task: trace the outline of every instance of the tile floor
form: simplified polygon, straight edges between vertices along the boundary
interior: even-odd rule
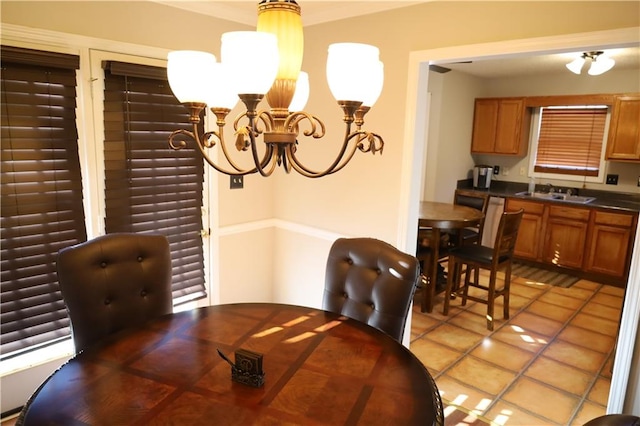
[[[513,276],[512,281],[509,321],[502,318],[502,297],[496,300],[494,332],[486,330],[486,305],[468,301],[464,308],[459,297],[451,301],[450,314],[442,316],[442,293],[438,298],[432,314],[420,313],[420,303],[415,303],[412,314],[411,349],[423,362],[435,379],[445,402],[477,415],[482,419],[495,425],[581,425],[590,419],[605,414],[610,384],[613,355],[624,293],[623,289],[581,280],[567,290]],[[423,295],[418,291],[416,301]]]

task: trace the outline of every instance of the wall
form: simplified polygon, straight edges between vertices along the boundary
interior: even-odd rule
[[[561,95],[605,93],[640,93],[640,69],[618,69],[614,68],[601,76],[589,76],[588,74],[576,75],[565,70],[555,74],[493,79],[482,79],[487,88],[484,96],[491,97]],[[640,174],[638,164],[632,164],[616,162],[606,162],[605,173],[613,173],[619,175],[618,185],[614,186],[601,183],[586,183],[583,187],[583,182],[548,179],[541,179],[541,183],[549,182],[555,185],[564,185],[576,187],[617,192],[638,193],[637,180]],[[481,155],[473,155],[478,164],[501,165],[501,175],[495,177],[500,180],[519,182],[528,182],[530,154],[524,157],[516,158],[512,157]],[[519,174],[522,167],[525,171],[524,176]],[[504,174],[509,168],[509,175]]]
[[[458,180],[471,177],[471,171],[475,163],[469,150],[472,133],[474,98],[484,96],[486,88],[482,79],[461,72],[451,71],[445,74],[440,74],[430,71],[429,76],[429,89],[431,93],[431,105],[429,111],[429,142],[426,158],[433,158],[438,159],[426,170],[429,175],[425,181],[422,199],[449,202],[453,202],[453,194]],[[440,80],[439,84],[432,84]]]

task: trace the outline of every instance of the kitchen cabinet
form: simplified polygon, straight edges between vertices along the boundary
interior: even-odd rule
[[[522,156],[526,154],[530,122],[530,110],[525,107],[525,98],[477,98],[475,102],[472,143],[471,148],[471,153]]]
[[[629,265],[632,246],[632,237],[635,226],[634,215],[625,213],[595,211],[593,215],[585,269],[589,272],[600,273],[625,279]]]
[[[542,253],[542,261],[546,263],[565,267],[578,268],[582,267],[584,256],[584,250],[590,213],[589,209],[571,207],[562,205],[558,206],[554,205],[548,205],[548,215]]]
[[[514,251],[515,256],[533,261],[538,260],[541,240],[540,236],[544,228],[543,223],[544,204],[533,201],[528,201],[512,198],[507,198],[505,206],[505,211],[516,211],[523,209],[524,211]]]
[[[607,160],[620,161],[640,162],[640,95],[622,95],[616,97],[613,107],[607,144],[606,156]]]

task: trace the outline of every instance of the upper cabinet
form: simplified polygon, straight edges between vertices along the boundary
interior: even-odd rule
[[[526,154],[529,134],[530,116],[529,110],[525,106],[525,98],[477,98],[475,102],[474,122],[471,153],[522,156]]]
[[[607,145],[606,160],[619,161],[640,162],[640,95],[624,95],[616,97],[614,102]]]

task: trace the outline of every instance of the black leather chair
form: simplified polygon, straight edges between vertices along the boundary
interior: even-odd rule
[[[449,251],[448,271],[462,271],[465,264],[466,266],[465,279],[463,287],[457,287],[461,273],[449,273],[447,281],[446,294],[450,294],[453,288],[457,288],[457,292],[462,294],[462,306],[466,304],[467,299],[482,303],[487,304],[487,328],[493,331],[494,308],[495,298],[504,296],[503,314],[505,319],[509,319],[509,298],[512,258],[523,213],[522,209],[516,212],[504,212],[501,217],[498,230],[493,248],[476,244],[470,245],[464,245]],[[480,268],[490,270],[489,284],[484,285],[479,282],[479,274],[475,273],[475,278],[473,282],[470,280],[471,272]],[[505,269],[504,286],[500,289],[496,288],[497,271]],[[487,292],[486,298],[468,294],[470,286]],[[448,316],[450,297],[445,297],[443,314]]]
[[[138,325],[158,316],[172,312],[171,272],[171,260],[168,240],[164,236],[117,233],[105,235],[83,243],[60,250],[57,257],[57,273],[61,291],[70,318],[73,337],[77,353],[94,344],[108,335],[131,326]]]
[[[327,263],[322,309],[341,314],[368,324],[388,334],[402,343],[406,320],[419,277],[419,264],[416,258],[399,250],[385,242],[370,238],[342,238],[335,241],[330,250]]]
[[[640,426],[640,417],[634,415],[624,414],[607,414],[609,415],[600,416],[593,419],[585,423],[584,426]]]
[[[456,189],[454,193],[454,204],[473,208],[481,211],[486,215],[489,203],[489,194],[485,192],[474,191],[462,189]],[[481,243],[485,219],[483,219],[480,223],[478,227],[470,228],[463,228],[459,233],[452,230],[452,239],[457,242],[457,245]]]

